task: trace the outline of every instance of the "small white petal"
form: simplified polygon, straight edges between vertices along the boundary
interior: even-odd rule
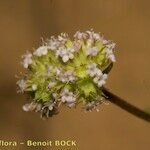
[[[34,92],[37,88],[37,85],[35,84],[32,85],[32,89]]]
[[[98,86],[101,87],[106,83],[104,80],[102,80],[98,82]]]
[[[100,69],[96,69],[96,75],[98,76],[102,76],[102,71]]]
[[[98,83],[98,80],[100,80],[96,77],[92,80],[96,83]]]
[[[90,71],[89,74],[91,77],[94,77],[95,73],[94,71]]]
[[[27,70],[28,66],[28,63],[24,63],[23,65],[25,69],[26,68]]]
[[[75,58],[74,57],[74,56],[71,52],[69,55],[70,60],[71,59]]]
[[[24,105],[23,105],[22,109],[27,112],[30,111],[29,105],[31,104],[26,104]]]
[[[26,87],[26,83],[24,79],[22,79],[16,82],[18,83],[16,83],[19,87],[21,92],[25,92],[24,91]]]
[[[39,56],[46,55],[48,52],[48,47],[46,46],[42,46],[38,48],[33,54],[37,56]]]
[[[64,61],[62,62],[67,62],[69,59],[68,55],[64,55],[62,59]]]
[[[32,54],[30,53],[28,53],[22,56],[23,60],[23,63],[22,63],[24,67],[24,68],[28,68],[29,65],[32,64]]]
[[[103,74],[103,79],[106,80],[108,76],[107,74]]]
[[[112,62],[116,62],[115,56],[112,54],[109,56],[109,58]]]
[[[47,108],[49,108],[49,110],[53,110],[53,105],[51,105]]]
[[[76,51],[72,48],[68,48],[68,50],[67,48],[68,52],[71,52],[72,53]]]
[[[100,40],[100,35],[98,33],[94,33],[93,36],[95,40]]]

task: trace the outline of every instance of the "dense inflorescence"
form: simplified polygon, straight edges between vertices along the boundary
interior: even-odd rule
[[[70,39],[66,33],[62,33],[57,37],[52,36],[51,38],[42,43],[43,44],[32,53],[28,52],[21,57],[23,58],[22,65],[27,69],[25,74],[17,83],[19,88],[19,92],[28,94],[33,101],[24,105],[23,108],[24,111],[32,111],[41,112],[42,117],[48,117],[58,113],[58,108],[62,105],[60,104],[65,104],[69,107],[75,107],[77,104],[82,103],[85,110],[90,110],[95,109],[98,104],[102,103],[103,94],[102,89],[105,84],[107,79],[107,75],[111,69],[113,61],[115,62],[114,50],[115,44],[111,41],[106,40],[98,33],[96,33],[92,30],[83,33],[78,31],[75,34],[73,39]]]

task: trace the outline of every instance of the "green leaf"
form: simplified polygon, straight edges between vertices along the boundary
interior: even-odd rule
[[[77,87],[81,90],[82,94],[83,92],[85,96],[88,97],[90,94],[95,93],[96,93],[96,88],[94,84],[93,85],[93,81],[92,83],[89,79],[87,80],[83,80],[80,82],[78,84],[79,87]]]
[[[50,99],[50,93],[47,92],[43,90],[39,90],[35,92],[35,100],[40,101],[38,100],[42,100],[44,102],[45,101],[49,101]]]
[[[105,55],[100,53],[100,54],[97,55],[94,59],[96,62],[97,63],[100,65],[102,65],[106,58],[105,59]]]
[[[67,48],[71,48],[73,45],[71,40],[67,40],[65,44]]]
[[[76,71],[77,77],[82,78],[83,78],[87,77],[86,68],[84,67],[79,67]]]
[[[96,42],[95,45],[100,51],[104,48],[104,46],[102,42]]]

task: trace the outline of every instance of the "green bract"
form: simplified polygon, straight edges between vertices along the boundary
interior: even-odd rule
[[[113,52],[115,44],[110,41],[105,40],[100,34],[95,32],[91,30],[83,33],[79,32],[80,31],[76,32],[73,39],[70,39],[67,34],[63,33],[56,38],[52,36],[50,39],[43,43],[43,45],[38,48],[32,53],[27,52],[27,54],[23,55],[23,60],[22,64],[27,71],[22,79],[17,82],[20,89],[18,91],[26,93],[31,97],[32,102],[23,106],[24,111],[37,111],[41,112],[42,116],[48,117],[58,112],[58,107],[63,103],[70,107],[75,107],[78,103],[83,103],[85,110],[90,110],[95,107],[102,102],[102,90],[103,86],[106,82],[107,76],[112,67],[112,63],[116,61]]]

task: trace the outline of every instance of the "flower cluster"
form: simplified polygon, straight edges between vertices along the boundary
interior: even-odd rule
[[[113,49],[115,48],[115,43],[110,43],[112,44],[106,45],[106,57],[109,59],[113,62],[117,61],[116,60],[115,57],[113,53]]]
[[[64,72],[60,69],[57,69],[56,74],[56,78],[62,82],[66,83],[69,82],[74,82],[76,79],[75,72],[71,70],[69,70],[63,73]]]
[[[17,83],[20,92],[28,94],[33,102],[24,105],[23,108],[24,111],[31,111],[40,112],[42,117],[49,117],[53,115],[58,113],[59,107],[63,104],[71,108],[76,106],[77,104],[81,103],[85,106],[83,108],[87,111],[94,109],[97,109],[97,106],[102,103],[101,99],[103,95],[102,89],[106,82],[108,71],[109,73],[108,69],[112,63],[116,61],[115,59],[114,52],[115,44],[111,41],[107,40],[102,36],[98,33],[96,33],[92,30],[84,32],[77,31],[74,35],[74,37],[72,40],[66,33],[62,33],[56,37],[53,36],[49,39],[43,42],[41,46],[31,53],[27,52],[26,54],[22,56],[23,60],[22,63],[24,68],[27,69],[26,73]]]
[[[69,59],[73,59],[74,57],[73,53],[74,53],[75,50],[73,48],[69,48],[61,47],[56,51],[56,54],[57,58],[59,56],[62,58],[63,62],[67,62]]]
[[[76,95],[75,94],[74,95],[72,91],[71,93],[68,89],[64,89],[60,95],[61,95],[61,100],[64,104],[66,102],[67,103],[69,107],[71,107],[75,106],[76,99]]]
[[[89,69],[87,71],[90,77],[94,77],[93,82],[94,80],[94,84],[95,83],[99,86],[97,87],[101,87],[106,83],[107,75],[108,74],[103,74],[101,70],[98,68],[97,69],[97,64],[94,63],[88,64],[87,68]]]

